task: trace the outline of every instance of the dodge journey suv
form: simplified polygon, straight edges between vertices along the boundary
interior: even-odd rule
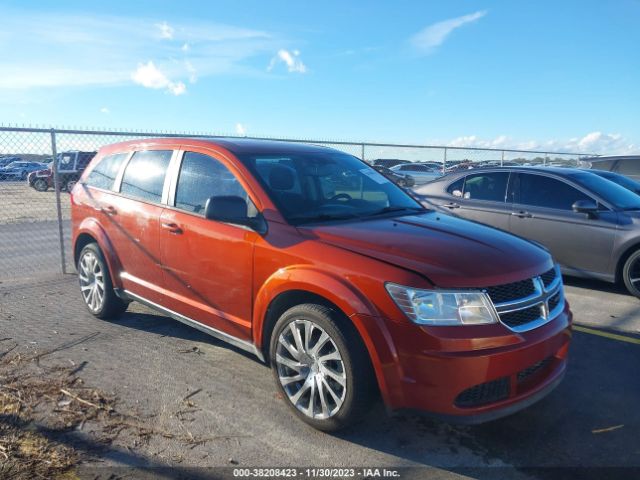
[[[561,276],[549,253],[537,245],[495,229],[428,210],[392,182],[358,158],[324,147],[271,141],[174,138],[125,142],[102,148],[72,190],[73,247],[82,297],[92,315],[104,319],[117,317],[134,300],[247,351],[270,364],[277,388],[298,417],[321,430],[336,430],[355,420],[380,395],[388,408],[426,411],[452,421],[482,422],[513,413],[546,396],[562,379],[566,366],[572,316],[564,297]]]

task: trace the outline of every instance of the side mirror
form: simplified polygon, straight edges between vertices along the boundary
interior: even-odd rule
[[[208,199],[205,206],[205,218],[216,221],[246,226],[254,230],[261,235],[267,233],[267,224],[260,212],[256,217],[248,217],[248,210],[246,200],[238,196],[213,196]]]
[[[590,217],[594,217],[598,211],[598,207],[597,203],[591,200],[577,200],[572,206],[572,210],[579,213],[585,213]]]

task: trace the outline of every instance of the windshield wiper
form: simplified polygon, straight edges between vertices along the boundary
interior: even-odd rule
[[[351,213],[347,214],[320,214],[313,216],[305,216],[301,215],[288,217],[289,219],[298,223],[307,223],[319,221],[344,220],[358,217],[358,215]]]
[[[375,216],[390,213],[409,211],[415,211],[413,212],[421,211],[425,211],[426,209],[419,207],[408,207],[392,206],[388,206],[376,211],[367,214],[366,216]]]

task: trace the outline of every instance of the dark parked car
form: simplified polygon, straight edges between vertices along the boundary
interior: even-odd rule
[[[581,159],[578,163],[580,167],[601,170],[609,171],[630,177],[636,180],[640,180],[640,155],[632,155],[628,156],[607,156],[587,158]]]
[[[394,166],[403,164],[410,163],[408,160],[394,159],[376,159],[371,163],[374,167],[378,166],[382,166],[388,168],[394,167]]]
[[[4,167],[0,168],[0,180],[25,180],[30,172],[42,169],[43,164],[34,162],[22,161],[14,161]]]
[[[410,175],[399,172],[394,171],[386,167],[380,166],[374,166],[375,169],[389,179],[398,185],[402,187],[410,188],[414,186],[415,182],[414,178]]]
[[[603,170],[587,170],[591,173],[595,174],[620,185],[629,190],[637,194],[640,194],[640,182],[637,181],[627,176],[612,172]]]
[[[96,152],[67,151],[57,154],[59,183],[62,191],[70,192],[91,160],[96,154]],[[28,179],[29,185],[38,191],[44,191],[54,187],[53,164],[51,163],[48,168],[39,170],[29,174]]]
[[[461,172],[449,175],[417,189],[416,192],[426,204],[444,212],[490,225],[538,242],[546,246],[561,266],[564,273],[575,276],[594,278],[610,282],[622,280],[633,295],[640,297],[640,197],[621,186],[584,169],[544,167],[503,167],[499,168]]]

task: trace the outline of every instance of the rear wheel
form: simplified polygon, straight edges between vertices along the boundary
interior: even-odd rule
[[[375,381],[367,352],[353,325],[344,323],[330,308],[315,304],[302,304],[291,308],[282,315],[275,326],[271,340],[270,359],[277,386],[289,406],[303,421],[320,430],[327,431],[336,431],[352,423],[369,410],[375,393]]]
[[[99,247],[96,243],[89,243],[82,250],[80,254],[77,266],[79,280],[81,292],[84,302],[91,314],[101,319],[109,319],[119,317],[126,309],[128,304],[118,297],[115,293],[108,269],[102,253]]]
[[[623,267],[622,277],[627,290],[633,295],[640,298],[640,249],[632,254],[626,261]]]
[[[45,179],[36,179],[33,184],[33,188],[37,191],[42,192],[44,192],[48,190],[48,185]]]

